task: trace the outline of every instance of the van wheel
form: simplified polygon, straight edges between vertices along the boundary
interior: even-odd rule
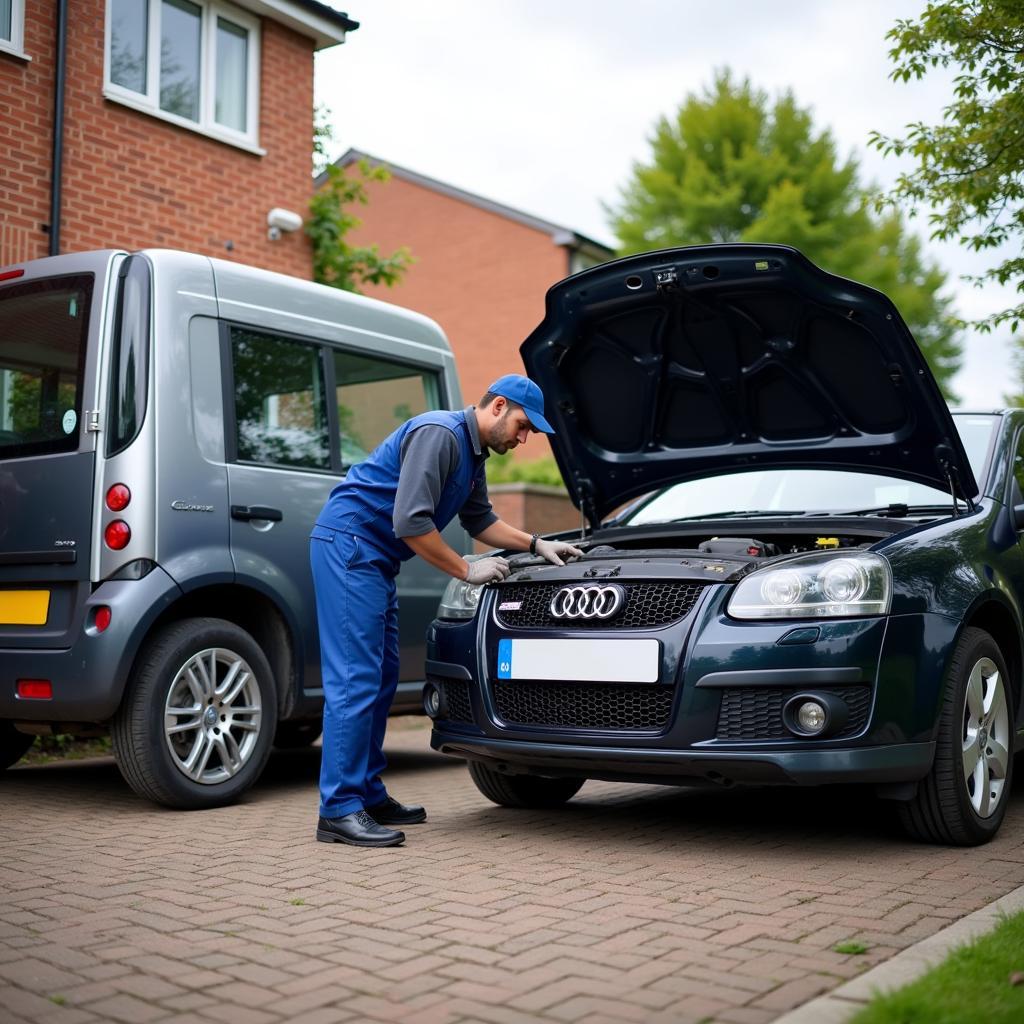
[[[547,778],[523,775],[504,775],[479,762],[469,761],[468,768],[472,780],[480,792],[491,801],[502,806],[518,808],[549,809],[563,805],[579,791],[585,780],[573,778]]]
[[[257,780],[268,758],[276,724],[277,702],[273,675],[263,651],[246,631],[227,621],[211,618],[194,618],[174,623],[155,633],[140,654],[130,685],[111,726],[115,757],[125,779],[138,795],[170,807],[182,809],[207,808],[231,803]]]
[[[0,771],[17,763],[33,744],[35,737],[32,735],[21,733],[14,728],[13,724],[7,721],[0,721]]]
[[[1006,811],[1012,779],[1014,731],[1013,706],[1005,660],[990,634],[974,627],[963,631],[951,658],[939,726],[935,759],[930,773],[920,783],[915,798],[899,807],[902,824],[910,836],[924,842],[964,846],[980,845],[997,833]]]
[[[273,746],[279,749],[295,749],[310,746],[318,739],[322,731],[322,724],[320,720],[310,721],[296,720],[298,721],[283,721],[278,723],[274,739]]]

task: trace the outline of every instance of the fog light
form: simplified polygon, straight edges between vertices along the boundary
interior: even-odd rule
[[[796,720],[802,730],[809,734],[815,734],[821,732],[827,723],[827,713],[822,705],[814,701],[807,701],[798,706]]]
[[[827,692],[806,692],[795,694],[786,701],[782,713],[783,725],[795,735],[802,738],[825,738],[833,736],[842,731],[849,719],[850,709],[846,701],[836,694]]]
[[[18,679],[16,686],[17,697],[21,699],[37,699],[48,700],[52,699],[52,684],[50,680],[28,679]]]
[[[441,702],[441,697],[439,689],[433,684],[427,684],[423,692],[423,704],[425,712],[431,719],[437,718],[440,712]]]
[[[109,626],[112,619],[111,609],[107,606],[98,606],[95,611],[94,622],[95,628],[97,633],[103,633]]]

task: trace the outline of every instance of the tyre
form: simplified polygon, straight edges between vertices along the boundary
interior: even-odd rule
[[[574,778],[547,778],[523,775],[504,775],[479,762],[470,761],[468,767],[472,780],[480,792],[492,802],[506,807],[543,809],[562,806],[579,791],[585,780]]]
[[[1013,776],[1014,710],[1005,659],[989,633],[970,627],[962,633],[950,661],[943,704],[941,708],[935,758],[930,774],[920,782],[915,798],[899,807],[902,824],[911,837],[925,842],[964,846],[978,845],[991,839],[997,832],[1005,814]]]
[[[0,771],[17,763],[33,744],[35,736],[18,732],[10,722],[0,720]]]
[[[124,698],[112,724],[112,740],[118,767],[133,790],[143,797],[172,808],[197,809],[230,804],[257,780],[269,755],[276,725],[277,701],[273,675],[262,649],[246,631],[227,621],[211,618],[193,618],[169,625],[151,636],[140,655]]]
[[[296,720],[298,721],[283,721],[278,723],[274,737],[273,746],[279,749],[293,749],[306,747],[312,745],[319,737],[322,731],[322,722],[318,720],[310,721]]]

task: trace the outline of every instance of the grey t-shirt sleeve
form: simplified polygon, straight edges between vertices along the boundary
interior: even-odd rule
[[[459,513],[459,518],[463,528],[473,537],[475,537],[499,519],[493,511],[488,495],[485,475],[482,470],[470,494]]]
[[[393,529],[397,538],[425,535],[436,528],[433,518],[446,478],[457,468],[459,460],[458,442],[451,430],[442,425],[427,424],[409,432],[403,440],[400,456],[401,461],[398,485],[393,514]]]
[[[437,528],[433,517],[446,480],[458,468],[460,457],[458,442],[451,430],[441,425],[427,424],[409,432],[403,441],[398,485],[393,514],[393,527],[396,538],[424,535]],[[485,477],[482,470],[467,500],[459,511],[459,519],[464,529],[474,537],[498,520],[489,501]]]

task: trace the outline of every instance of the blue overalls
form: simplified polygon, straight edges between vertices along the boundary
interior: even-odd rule
[[[398,683],[399,658],[396,577],[402,563],[415,555],[411,548],[395,536],[392,519],[401,463],[402,442],[410,431],[427,424],[444,425],[456,435],[460,454],[458,466],[445,482],[432,520],[441,531],[463,507],[483,469],[484,459],[475,454],[464,412],[437,411],[416,416],[394,431],[363,461],[350,469],[345,479],[333,489],[311,533],[310,554],[315,588],[325,702],[319,812],[322,817],[339,817],[385,801],[387,794],[380,775],[387,763],[382,749],[388,714]]]

